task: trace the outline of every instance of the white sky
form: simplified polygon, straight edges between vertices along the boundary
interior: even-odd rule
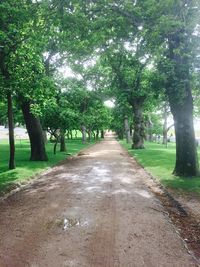
[[[115,105],[114,100],[108,100],[104,102],[104,104],[106,107],[113,108]]]
[[[63,66],[57,69],[57,70],[59,74],[63,76],[63,78],[68,78],[72,77],[70,78],[75,78],[75,77],[79,79],[81,78],[81,75],[77,74],[75,74],[69,66]]]

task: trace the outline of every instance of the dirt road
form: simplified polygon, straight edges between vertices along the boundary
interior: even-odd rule
[[[84,267],[141,267],[146,266],[151,267],[181,267],[196,266],[192,258],[187,252],[183,244],[159,202],[145,185],[145,181],[148,177],[144,170],[138,166],[134,160],[129,157],[116,141],[108,137],[106,140],[91,147],[84,151],[85,155],[75,157],[56,167],[49,173],[14,195],[0,203],[0,267]]]

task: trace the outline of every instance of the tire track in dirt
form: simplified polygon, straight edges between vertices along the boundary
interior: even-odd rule
[[[99,222],[95,228],[95,231],[90,245],[91,247],[92,256],[90,262],[90,267],[103,267],[101,266],[110,267],[117,267],[116,262],[116,258],[114,249],[115,247],[115,243],[116,221],[116,204],[115,195],[112,195],[113,188],[113,184],[111,182],[106,188],[106,189],[110,188],[107,193],[107,197],[104,197],[103,201],[98,209],[99,213]],[[97,255],[96,251],[100,251],[102,253]]]

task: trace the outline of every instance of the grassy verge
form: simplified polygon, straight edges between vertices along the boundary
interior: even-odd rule
[[[73,140],[67,140],[67,152],[59,152],[59,145],[58,147],[58,151],[56,155],[53,154],[53,148],[54,144],[50,143],[46,144],[46,148],[49,160],[46,162],[37,162],[29,161],[30,153],[30,146],[28,140],[24,140],[20,142],[18,139],[16,142],[16,170],[8,170],[9,149],[8,142],[0,139],[0,193],[6,192],[13,188],[15,183],[22,183],[29,179],[31,176],[35,175],[51,166],[68,157],[67,153],[75,154],[92,143],[88,144],[82,144],[81,139],[75,139]]]
[[[134,156],[139,163],[165,186],[173,189],[190,193],[196,194],[200,196],[200,177],[196,178],[183,178],[172,175],[173,170],[175,162],[175,143],[169,143],[167,148],[161,144],[147,142],[145,146],[147,148],[143,150],[134,150],[130,149],[130,144],[126,144],[125,140],[120,143],[129,151],[130,155]],[[200,159],[200,149],[198,149],[199,157]]]

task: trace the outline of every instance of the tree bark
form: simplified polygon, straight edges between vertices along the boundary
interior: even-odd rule
[[[83,124],[81,127],[82,133],[82,143],[86,143],[86,128]]]
[[[89,129],[87,130],[88,138],[88,142],[92,141],[91,140],[91,130]]]
[[[101,130],[101,138],[104,139],[104,130]]]
[[[145,99],[144,97],[138,97],[133,99],[132,104],[134,116],[134,126],[133,141],[132,148],[135,149],[144,149],[145,129],[143,114],[143,106]]]
[[[197,152],[195,136],[194,132],[193,117],[193,109],[192,98],[191,93],[184,105],[173,107],[172,110],[173,115],[175,124],[176,144],[176,162],[175,167],[173,173],[179,176],[199,176],[199,166]]]
[[[66,148],[65,137],[65,130],[62,130],[61,128],[60,133],[60,152],[66,152]]]
[[[9,136],[9,143],[10,153],[9,164],[9,168],[10,170],[15,169],[15,146],[14,131],[14,127],[13,112],[12,101],[12,97],[10,92],[8,92],[7,97],[7,108],[8,118]]]
[[[56,138],[53,151],[54,151],[54,155],[56,155],[57,143],[58,145],[59,140],[59,136],[56,137],[58,138]]]
[[[43,137],[43,133],[41,125],[39,118],[36,118],[31,112],[30,108],[30,104],[28,101],[22,103],[22,110],[24,118],[26,125],[27,131],[29,136],[31,148],[31,153],[30,160],[33,161],[46,161],[48,160],[45,148],[44,138]]]
[[[188,177],[195,176],[199,176],[199,167],[196,144],[193,121],[193,100],[191,90],[190,81],[190,77],[188,57],[188,46],[187,36],[182,30],[169,38],[169,53],[168,57],[173,64],[173,71],[168,81],[167,93],[169,100],[171,111],[174,117],[176,140],[176,162],[174,170],[175,175]],[[176,52],[181,49],[179,53]]]
[[[130,126],[129,128],[129,125],[128,118],[129,117],[125,116],[124,120],[124,124],[126,139],[126,143],[131,143]]]
[[[95,139],[98,140],[99,138],[99,129],[97,129],[96,134],[96,135]]]

